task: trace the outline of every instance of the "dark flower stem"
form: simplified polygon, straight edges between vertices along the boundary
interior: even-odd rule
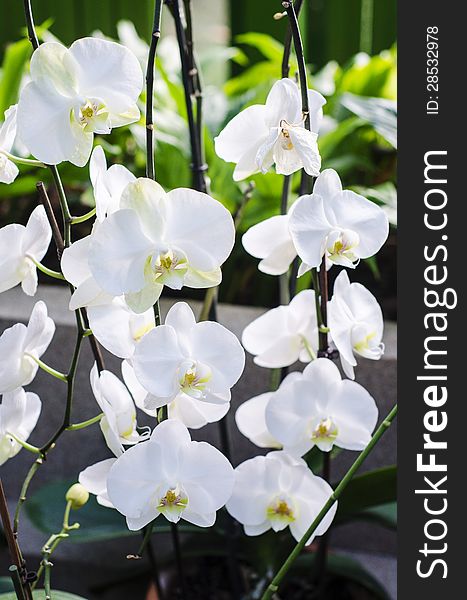
[[[201,127],[201,119],[196,122],[194,114],[192,98],[192,91],[194,87],[193,80],[194,72],[192,67],[190,71],[189,52],[187,48],[187,40],[185,30],[183,26],[181,13],[180,0],[168,0],[166,3],[171,12],[174,19],[182,69],[182,77],[184,90],[192,156],[192,162],[191,166],[193,179],[193,188],[206,194],[207,188],[205,177],[205,173],[207,166],[204,161],[201,151],[202,147],[199,134]],[[202,97],[199,91],[198,110],[200,116],[201,114],[201,99]],[[199,76],[197,80],[199,83]]]
[[[31,590],[27,578],[27,574],[23,557],[15,534],[12,528],[8,507],[1,478],[0,479],[0,516],[3,527],[4,535],[7,543],[10,556],[13,563],[10,568],[10,574],[14,587],[18,600],[28,600],[32,598]]]
[[[161,29],[162,0],[155,0],[154,19],[149,50],[146,77],[146,153],[147,157],[146,164],[146,176],[151,179],[155,179],[154,150],[154,133],[153,110],[154,71],[156,52],[161,33]]]
[[[323,256],[319,272],[314,267],[311,272],[315,296],[315,306],[318,329],[318,357],[330,357],[329,350],[328,335],[326,331],[327,321],[328,281],[325,256]],[[311,131],[311,124],[309,110],[307,73],[302,41],[296,9],[300,10],[302,3],[298,0],[295,5],[290,1],[281,2],[289,18],[290,29],[298,64],[300,87],[305,128]],[[318,583],[323,579],[326,568],[328,544],[328,535],[326,534],[320,537],[318,548],[316,564],[315,579]],[[324,453],[323,460],[322,476],[326,481],[330,481],[331,463],[330,453]],[[300,196],[309,192],[311,177],[310,179],[303,169],[300,187]],[[283,60],[283,70],[285,61],[288,68],[288,61]]]

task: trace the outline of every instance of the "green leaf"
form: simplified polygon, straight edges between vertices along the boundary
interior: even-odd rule
[[[32,50],[29,40],[24,39],[11,44],[7,47],[5,53],[1,73],[0,98],[0,119],[3,120],[3,114],[6,109],[17,102],[19,88],[24,70],[26,64],[31,54]]]
[[[13,591],[13,587],[12,580],[8,577],[0,577],[0,593]]]
[[[43,169],[37,169],[37,173],[41,172],[37,177],[32,175],[20,175],[11,185],[0,185],[0,198],[7,198],[30,195],[36,193],[36,182],[42,178]],[[20,173],[24,168],[20,166]]]
[[[356,130],[365,125],[363,120],[356,117],[351,117],[339,123],[339,124],[336,128],[318,139],[319,147],[323,162],[336,155],[339,145],[346,140],[353,134],[354,134]]]
[[[62,591],[52,590],[51,593],[51,597],[55,600],[86,600],[86,598],[77,595]],[[43,600],[45,596],[45,590],[33,590],[33,600]],[[17,600],[17,595],[13,592],[11,593],[0,594],[0,600]]]
[[[334,554],[329,554],[327,562],[327,574],[333,578],[341,578],[357,584],[373,594],[374,597],[380,600],[390,600],[388,593],[377,579],[362,566],[359,562],[352,558],[345,556]],[[292,577],[294,574],[309,578],[310,574],[313,570],[314,565],[316,558],[316,554],[303,553],[296,561],[290,572],[289,576]]]
[[[78,511],[72,511],[70,521],[80,523],[80,528],[70,533],[69,541],[80,543],[107,540],[129,536],[140,535],[140,532],[128,530],[125,519],[117,510],[104,507],[98,504],[94,496],[90,496],[88,503]],[[38,530],[48,535],[60,531],[65,507],[65,494],[69,487],[76,482],[70,480],[53,482],[44,486],[29,498],[25,505],[25,510],[30,520]],[[170,527],[165,519],[159,518],[154,528],[154,532],[170,532]],[[183,523],[180,527],[182,532],[202,532],[203,529]]]
[[[236,77],[227,81],[224,87],[225,93],[230,96],[250,92],[252,90],[256,91],[259,85],[262,84],[267,88],[263,91],[267,94],[270,88],[270,82],[277,79],[278,69],[277,65],[275,63],[268,61],[263,61],[254,65]]]
[[[368,97],[359,96],[349,93],[344,93],[341,98],[342,105],[359,117],[371,124],[376,131],[390,144],[397,149],[397,107],[395,101],[382,98]]]
[[[349,484],[340,499],[336,516],[335,524],[347,522],[357,517],[365,510],[370,509],[385,504],[395,502],[397,498],[397,470],[395,465],[393,465],[364,473],[354,478]],[[335,490],[337,483],[333,485]]]
[[[249,33],[240,34],[235,37],[235,42],[239,44],[244,44],[255,48],[266,58],[277,63],[281,63],[284,49],[283,45],[274,38],[266,34],[255,32],[247,32]]]
[[[319,474],[322,468],[323,463],[324,453],[316,445],[305,455],[304,459],[308,466],[313,472],[315,474]],[[331,452],[331,460],[338,456],[342,450],[335,446]]]
[[[394,84],[394,76],[397,71],[397,61],[395,51],[387,50],[377,55],[370,57],[364,53],[358,53],[352,60],[349,65],[343,72],[336,86],[338,92],[350,92],[358,95],[378,97],[385,97],[394,100],[396,99],[396,90]]]
[[[374,522],[390,529],[396,530],[397,526],[397,502],[391,502],[367,509],[354,516],[355,520],[360,520]]]

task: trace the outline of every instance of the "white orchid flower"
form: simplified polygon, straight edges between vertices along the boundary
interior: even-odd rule
[[[100,426],[107,445],[117,457],[122,453],[124,445],[134,445],[148,437],[148,432],[142,435],[137,432],[136,409],[132,398],[125,385],[112,373],[105,370],[99,373],[95,363],[90,374],[91,387],[96,400],[104,415],[100,421]]]
[[[300,90],[293,80],[284,78],[273,85],[264,105],[252,105],[233,118],[215,139],[215,150],[218,156],[228,162],[237,163],[233,176],[235,181],[241,180],[259,171],[266,173],[274,163],[278,174],[289,175],[302,168],[311,176],[318,176],[321,165],[321,160],[317,144],[319,126],[323,116],[322,107],[326,102],[323,96],[316,91],[308,90],[309,109],[311,132],[304,127]]]
[[[30,215],[26,226],[18,224],[10,224],[0,229],[0,293],[14,287],[20,283],[23,290],[28,296],[34,296],[37,290],[38,281],[37,276],[36,263],[40,262],[46,253],[51,239],[51,229],[43,206],[37,206]]]
[[[223,418],[227,413],[230,407],[230,403],[226,402],[222,404],[215,404],[208,402],[201,402],[197,399],[183,392],[177,395],[175,399],[168,404],[168,418],[177,420],[181,422],[187,427],[191,429],[198,429],[204,427],[206,424],[216,422]],[[130,363],[126,360],[122,362],[122,374],[126,385],[132,395],[137,407],[147,414],[152,417],[157,418],[159,409],[153,406],[152,398],[139,382]]]
[[[139,119],[140,113],[136,103],[143,87],[142,71],[138,60],[131,51],[119,44],[106,40],[88,37],[75,41],[69,49],[58,43],[52,42],[43,43],[32,55],[30,67],[31,81],[22,89],[18,105],[18,134],[33,155],[46,164],[57,164],[63,161],[68,161],[80,167],[87,163],[92,150],[94,133],[107,134],[114,128],[132,123]]]
[[[270,399],[273,395],[273,392],[266,392],[250,399],[242,403],[237,410],[235,414],[235,420],[239,431],[255,445],[262,448],[282,448],[282,446],[270,433],[267,427],[265,417],[266,408]]]
[[[289,527],[290,532],[297,541],[301,539],[333,492],[331,486],[323,479],[313,474],[303,460],[294,458],[281,451],[274,451],[265,456],[257,456],[242,463],[235,469],[235,484],[232,496],[226,506],[229,513],[243,525],[246,535],[251,536],[259,535],[271,529],[277,532]],[[337,509],[337,501],[323,519],[306,544],[311,544],[315,536],[323,535],[329,527]]]
[[[117,510],[125,516],[129,530],[139,530],[161,514],[168,520],[175,523],[182,519],[201,527],[210,527],[215,523],[216,511],[224,505],[231,495],[234,482],[234,472],[228,460],[216,448],[205,442],[195,442],[191,440],[188,430],[183,424],[175,420],[166,420],[158,425],[154,430],[149,441],[134,446],[121,455],[111,468],[107,480],[107,489],[110,500]]]
[[[251,227],[242,237],[242,243],[246,251],[251,255],[262,260],[258,265],[258,269],[263,272],[272,275],[280,275],[286,273],[297,255],[297,253],[288,227],[289,215],[278,215],[267,219]]]
[[[138,343],[155,325],[154,311],[150,309],[143,313],[136,313],[129,308],[123,297],[116,297],[110,303],[96,306],[90,306],[87,311],[90,327],[95,337],[103,347],[116,356],[122,358],[131,358]]]
[[[338,174],[332,168],[322,172],[315,182],[313,193],[299,198],[290,210],[289,229],[297,252],[302,261],[311,267],[319,267],[323,256],[332,263],[355,269],[360,259],[371,257],[377,253],[388,237],[389,227],[388,219],[385,213],[379,206],[350,190],[343,190]]]
[[[34,306],[27,326],[19,323],[5,330],[0,337],[0,394],[11,392],[17,388],[25,386],[31,383],[35,376],[39,367],[37,362],[47,349],[55,332],[55,325],[52,319],[47,315],[47,308],[44,302],[39,301]]]
[[[378,410],[372,396],[358,383],[348,380],[342,380],[337,366],[329,359],[319,358],[306,367],[301,377],[295,378],[292,382],[281,385],[270,400],[266,408],[266,423],[269,431],[283,445],[284,450],[295,456],[302,456],[316,445],[320,450],[328,452],[335,445],[348,450],[362,450],[369,442],[378,418]]]
[[[96,281],[105,291],[114,296],[125,294],[129,306],[136,312],[143,312],[151,307],[159,297],[164,285],[178,290],[183,286],[202,288],[217,286],[221,280],[220,266],[228,257],[233,247],[235,232],[232,216],[222,204],[205,194],[188,189],[181,188],[165,193],[162,187],[150,179],[141,178],[127,185],[122,195],[119,210],[105,219],[93,233],[90,245],[89,266]]]
[[[98,221],[101,222],[109,215],[117,211],[119,207],[121,195],[127,184],[136,180],[136,178],[127,168],[120,164],[111,165],[108,169],[104,151],[101,146],[96,146],[92,152],[89,166],[90,170],[90,177],[93,188],[96,207],[96,216]]]
[[[289,366],[298,360],[308,362],[316,356],[318,345],[318,333],[313,290],[303,290],[294,297],[289,305],[283,305],[270,310],[256,319],[245,328],[242,335],[242,343],[245,349],[254,356],[254,362],[261,367],[276,368]]]
[[[108,496],[107,487],[107,478],[111,468],[117,459],[115,458],[109,458],[94,464],[81,471],[78,478],[79,483],[90,493],[95,495],[98,503],[103,506],[110,508],[114,508],[114,507]]]
[[[92,235],[91,234],[75,242],[63,251],[61,262],[61,270],[67,281],[76,288],[71,297],[69,305],[69,309],[74,311],[79,308],[86,307],[107,305],[112,302],[113,296],[104,291],[98,284],[94,278],[89,267],[88,259]]]
[[[169,310],[164,324],[155,328],[144,336],[137,346],[131,362],[138,380],[150,395],[145,399],[145,406],[149,411],[174,402],[180,408],[180,397],[186,395],[196,404],[211,403],[217,405],[228,405],[230,398],[230,389],[238,380],[243,372],[245,361],[244,351],[235,335],[218,323],[206,321],[197,323],[190,307],[185,302],[179,302]]]
[[[373,294],[362,285],[358,283],[350,283],[347,273],[343,270],[335,280],[332,300],[328,303],[328,323],[333,341],[340,354],[341,363],[345,374],[351,379],[355,379],[354,368],[357,364],[355,354],[371,360],[379,360],[384,352],[384,345],[382,341],[384,322],[381,308]]]
[[[10,158],[10,152],[14,143],[16,135],[16,123],[17,105],[12,105],[4,113],[5,120],[0,126],[0,182],[8,184],[12,183],[18,175],[19,170],[15,163]]]
[[[26,392],[21,387],[15,390],[4,394],[0,406],[0,466],[4,464],[7,460],[15,456],[21,450],[22,446],[17,440],[26,442],[37,423],[41,410],[41,402],[39,398],[36,394],[30,392]]]

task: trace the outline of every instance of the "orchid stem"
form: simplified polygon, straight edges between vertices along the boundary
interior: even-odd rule
[[[71,219],[71,225],[74,225],[82,223],[92,218],[96,215],[96,208],[94,208],[82,215],[78,216],[73,216]]]
[[[60,280],[65,281],[65,278],[62,273],[48,268],[44,265],[38,261],[32,256],[31,255],[27,255],[27,256],[34,264],[38,270],[52,278]]]
[[[328,297],[328,282],[325,255],[321,262],[319,273],[315,267],[311,269],[314,292],[316,319],[318,328],[318,357],[328,357],[327,309]],[[298,64],[301,97],[302,101],[302,113],[305,118],[304,127],[311,131],[311,126],[308,96],[308,86],[306,66],[301,35],[297,15],[303,3],[298,0],[295,5],[289,1],[282,2],[282,6],[286,9],[289,19],[290,29]],[[328,547],[328,538],[326,534],[320,538],[317,556],[317,580],[321,579],[325,573]],[[300,185],[300,196],[308,193],[313,181],[303,169]],[[324,454],[322,476],[325,481],[329,481],[331,470],[331,459],[329,453]],[[309,353],[312,348],[306,347]]]
[[[70,513],[72,506],[72,502],[68,501],[65,508],[61,532],[56,534],[52,534],[42,548],[42,553],[43,557],[37,572],[37,576],[35,581],[32,586],[33,590],[44,571],[44,590],[47,598],[51,599],[50,577],[52,564],[49,559],[61,541],[69,537],[69,532],[80,528],[79,523],[69,524]]]
[[[154,19],[151,36],[146,75],[146,168],[146,176],[151,179],[155,179],[154,148],[154,125],[153,121],[154,69],[157,47],[161,33],[161,28],[162,0],[155,0]]]
[[[183,26],[181,14],[180,0],[170,0],[166,3],[171,12],[174,19],[182,69],[182,75],[190,139],[192,158],[193,189],[206,193],[207,187],[204,174],[207,168],[202,155],[202,145],[199,139],[200,126],[195,120],[191,92],[197,87],[197,96],[201,97],[201,93],[199,89],[199,82],[193,84],[194,68],[190,68],[190,56],[187,47],[186,33]],[[201,117],[201,100],[198,100],[198,117]]]
[[[104,415],[102,412],[94,417],[85,421],[70,425],[65,429],[68,431],[75,431],[83,429],[88,427],[96,423],[99,423]]]
[[[391,425],[397,414],[397,403],[380,425],[365,448],[359,455],[338,485],[306,532],[297,544],[272,580],[262,597],[261,600],[270,600],[277,591],[285,576],[323,519],[334,504],[340,497],[355,474],[383,435]]]
[[[181,591],[181,596],[182,600],[188,600],[189,598],[186,580],[184,571],[183,564],[181,549],[179,532],[178,527],[176,523],[171,523],[172,540],[173,544],[174,553],[176,561],[177,569],[179,576],[179,580]]]
[[[68,382],[67,375],[56,370],[51,367],[38,358],[31,354],[25,352],[25,356],[32,359],[43,371],[56,378],[66,383]]]
[[[11,437],[19,444],[25,449],[32,453],[37,454],[41,454],[40,449],[37,447],[30,444],[29,444],[11,432],[8,432],[8,435]]]
[[[5,155],[8,159],[17,164],[46,168],[46,165],[40,161],[32,159],[28,159],[16,156],[10,153],[5,150],[0,150],[0,154]]]
[[[56,247],[58,257],[60,261],[64,248],[64,244],[62,235],[59,229],[58,224],[55,217],[50,200],[43,182],[39,182],[35,185],[38,192],[41,203],[44,207],[46,214],[48,220],[52,230],[52,234]]]
[[[13,530],[16,535],[19,527],[19,521],[21,509],[23,505],[27,498],[27,493],[29,485],[33,478],[36,472],[43,463],[43,457],[36,459],[30,468],[22,485],[20,495],[15,511],[14,519],[13,524]]]
[[[25,562],[17,540],[14,529],[12,529],[9,511],[1,477],[0,478],[0,520],[3,526],[3,532],[8,548],[11,559],[13,564],[10,568],[10,575],[12,579],[16,594],[19,600],[30,600],[32,597],[29,585],[25,577],[26,573]]]

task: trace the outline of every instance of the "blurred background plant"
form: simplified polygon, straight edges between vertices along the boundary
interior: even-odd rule
[[[313,60],[308,66],[311,85],[326,97],[325,116],[319,142],[324,167],[339,170],[345,188],[352,188],[384,207],[394,228],[396,224],[396,90],[395,1],[377,2],[370,0],[318,0],[304,5],[301,18],[307,54]],[[233,167],[217,157],[213,150],[213,139],[232,116],[248,105],[263,102],[272,84],[281,74],[285,19],[275,19],[261,3],[238,0],[234,2],[197,2],[195,9],[195,35],[204,82],[206,116],[204,130],[209,179],[213,195],[239,217],[239,234],[254,224],[278,212],[283,179],[274,173],[253,177],[255,190],[245,207],[243,201],[248,182],[235,183],[232,179]],[[152,2],[143,0],[136,3],[128,0],[94,2],[85,0],[64,3],[57,0],[47,0],[36,7],[39,35],[44,40],[58,39],[67,45],[82,35],[95,35],[113,38],[130,47],[142,61],[146,61],[151,20]],[[175,39],[170,36],[172,24],[167,18],[158,52],[155,96],[158,181],[166,188],[188,186],[190,180],[189,149],[184,98]],[[3,0],[3,15],[0,32],[1,51],[0,96],[0,113],[17,101],[19,91],[28,77],[28,66],[31,50],[27,40],[11,41],[12,37],[25,37],[20,3]],[[274,306],[278,300],[275,278],[257,272],[256,260],[245,254],[239,242],[224,270],[224,284],[221,289],[221,302]],[[377,261],[370,259],[357,275],[380,299],[386,317],[395,318],[395,238],[392,234]],[[110,161],[121,161],[138,176],[144,175],[145,153],[145,129],[143,119],[137,125],[113,130],[112,135],[97,140],[104,148]],[[48,179],[48,172],[21,166],[22,175],[12,185],[0,187],[0,224],[26,221],[38,178]],[[60,168],[75,214],[87,211],[93,202],[87,170],[64,164]],[[305,275],[299,282],[299,289],[310,286]],[[296,67],[292,59],[290,75],[295,77]],[[293,177],[292,190],[297,191],[298,178]],[[15,151],[21,153],[21,144]]]

